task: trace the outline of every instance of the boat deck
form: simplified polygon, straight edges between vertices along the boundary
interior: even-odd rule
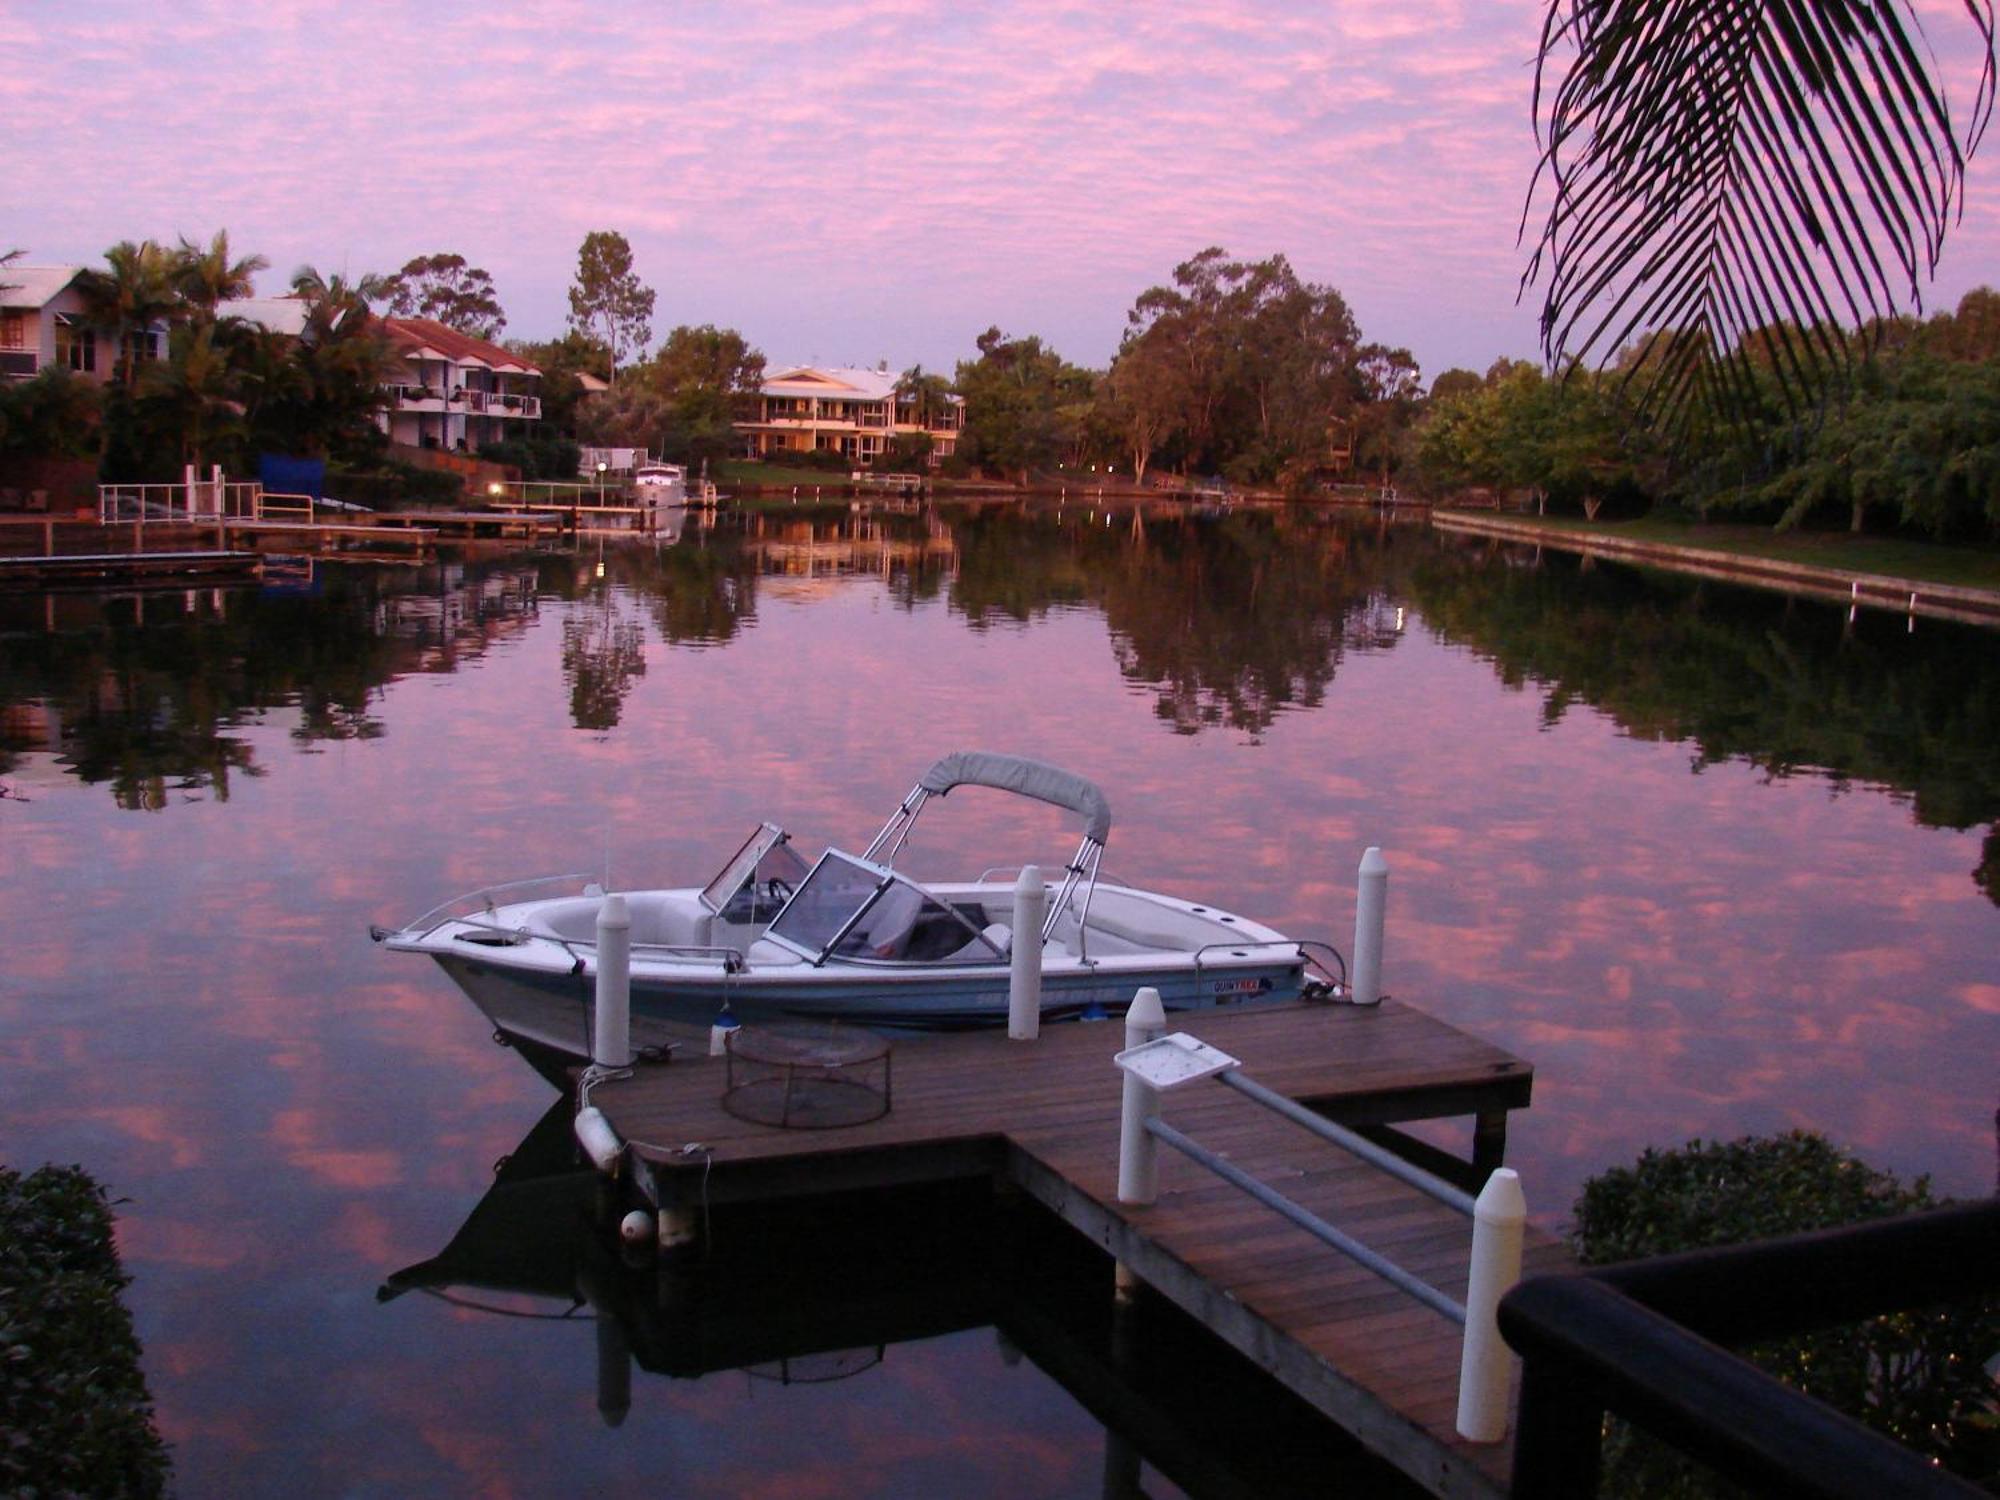
[[[721,1108],[726,1069],[718,1059],[683,1060],[596,1087],[591,1097],[638,1159],[640,1187],[665,1206],[684,1207],[977,1175],[1013,1182],[1135,1271],[1142,1279],[1435,1494],[1492,1496],[1504,1492],[1512,1444],[1470,1445],[1454,1435],[1459,1328],[1173,1152],[1161,1151],[1161,1194],[1152,1206],[1124,1206],[1116,1200],[1121,1077],[1110,1058],[1124,1043],[1120,1024],[1050,1026],[1034,1044],[989,1033],[899,1041],[892,1054],[891,1109],[878,1120],[834,1130],[782,1130],[741,1121]],[[1522,1060],[1407,1006],[1388,1001],[1376,1008],[1305,1004],[1174,1014],[1168,1021],[1240,1059],[1249,1078],[1338,1120],[1379,1134],[1398,1121],[1472,1115],[1472,1160],[1458,1162],[1455,1177],[1480,1177],[1500,1159],[1507,1111],[1529,1104],[1533,1070]],[[1221,1086],[1199,1085],[1164,1096],[1169,1123],[1462,1301],[1471,1230],[1463,1216]],[[1571,1264],[1560,1242],[1531,1230],[1525,1265],[1530,1274]],[[1441,1153],[1400,1138],[1427,1167],[1453,1169]]]

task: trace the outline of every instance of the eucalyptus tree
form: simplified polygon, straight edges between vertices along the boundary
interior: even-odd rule
[[[959,450],[969,461],[1010,474],[1026,485],[1035,469],[1047,468],[1062,460],[1074,435],[1078,412],[1087,410],[1092,394],[1092,373],[1069,363],[1036,336],[1010,337],[995,326],[976,339],[979,359],[958,364],[956,385],[966,402],[966,427]]]
[[[1143,333],[1128,332],[1100,388],[1102,418],[1117,440],[1137,482],[1143,484],[1154,457],[1175,433],[1188,405],[1183,366],[1164,338],[1150,329]]]
[[[463,256],[453,253],[440,253],[412,258],[397,272],[383,281],[383,295],[389,315],[428,318],[474,338],[496,341],[507,323],[490,272],[469,264]]]
[[[1962,211],[1964,167],[1992,112],[1995,72],[1992,0],[1962,0],[1985,54],[1965,128],[1955,125],[1913,7],[1905,0],[1551,0],[1542,31],[1533,106],[1543,150],[1522,223],[1542,198],[1548,206],[1521,287],[1544,280],[1540,335],[1552,367],[1609,362],[1622,347],[1637,346],[1629,368],[1648,415],[1682,438],[1699,422],[1738,424],[1755,416],[1766,381],[1786,414],[1801,418],[1847,384],[1857,353],[1842,327],[1869,326],[1921,301],[1922,283],[1935,271],[1947,230]]]
[[[569,291],[569,325],[579,332],[596,337],[610,350],[610,380],[615,384],[617,364],[627,355],[643,349],[652,340],[650,321],[655,305],[655,293],[636,278],[630,243],[617,231],[588,232],[581,245],[575,282]]]

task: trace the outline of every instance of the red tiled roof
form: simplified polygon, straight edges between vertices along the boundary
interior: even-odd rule
[[[497,344],[462,333],[434,320],[422,318],[389,317],[381,320],[386,332],[397,343],[412,347],[421,346],[454,360],[477,360],[490,366],[540,375],[539,367],[517,354]]]

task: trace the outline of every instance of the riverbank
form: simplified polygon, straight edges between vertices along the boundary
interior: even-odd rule
[[[1431,522],[1439,530],[1547,547],[1643,565],[1922,616],[2000,627],[2000,555],[1878,538],[1771,532],[1760,527],[1699,527],[1699,545],[1681,538],[1693,529],[1660,521],[1587,522],[1571,518],[1496,516],[1439,509]]]

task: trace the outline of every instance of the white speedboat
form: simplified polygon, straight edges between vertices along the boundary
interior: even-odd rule
[[[808,867],[779,826],[762,824],[704,887],[625,891],[631,922],[631,1002],[634,1015],[706,1027],[725,1006],[737,1020],[832,1019],[869,1026],[944,1030],[1005,1024],[1012,953],[1022,941],[1040,945],[1043,1020],[1122,1013],[1140,986],[1156,987],[1169,1010],[1339,994],[1345,985],[1344,962],[1327,944],[1292,938],[1221,907],[1100,880],[1098,870],[1112,822],[1107,800],[1093,782],[1039,762],[987,752],[960,752],[941,759],[925,773],[861,856],[830,848]],[[447,903],[399,929],[372,930],[388,949],[431,955],[502,1031],[579,1053],[587,1050],[602,888],[579,875],[482,890]],[[1018,871],[991,870],[963,881],[917,882],[894,868],[926,801],[962,786],[995,788],[1068,809],[1083,819],[1082,839],[1056,885],[1045,885],[1046,917],[1034,933],[1013,930]]]
[[[687,474],[683,466],[659,463],[641,465],[634,473],[631,488],[638,505],[650,509],[684,507],[688,504]]]

